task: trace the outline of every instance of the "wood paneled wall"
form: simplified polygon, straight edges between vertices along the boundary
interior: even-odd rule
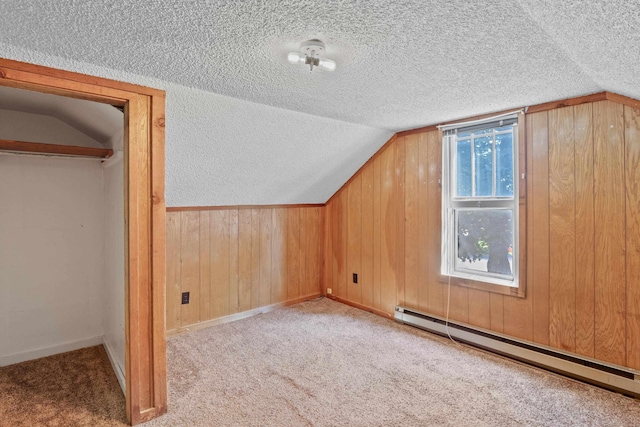
[[[441,138],[438,130],[401,134],[366,164],[350,182],[327,203],[326,210],[326,235],[325,284],[338,298],[391,314],[398,303],[437,315],[445,315],[450,291],[449,314],[450,318],[505,334],[628,367],[640,369],[640,109],[606,100],[538,112],[526,115],[527,195],[527,287],[525,299],[441,283],[439,279],[440,239],[440,210]],[[359,273],[358,285],[352,282],[352,273]]]
[[[205,210],[167,211],[167,331],[173,331],[207,321],[273,304],[296,300],[308,296],[318,295],[321,291],[322,278],[324,213],[322,207],[257,207]],[[190,304],[181,304],[181,292],[190,292]]]

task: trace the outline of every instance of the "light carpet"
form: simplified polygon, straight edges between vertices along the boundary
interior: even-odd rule
[[[168,371],[169,413],[144,425],[149,427],[162,426],[565,426],[640,426],[640,401],[462,345],[327,299],[305,303],[238,321],[176,336],[168,340]]]

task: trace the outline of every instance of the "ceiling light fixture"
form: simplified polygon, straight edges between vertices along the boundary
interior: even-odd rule
[[[319,40],[314,39],[303,42],[301,45],[300,52],[290,52],[288,55],[288,61],[294,64],[300,64],[309,65],[310,72],[313,71],[314,66],[326,69],[333,72],[336,68],[336,64],[335,61],[321,57],[325,51],[325,44]]]

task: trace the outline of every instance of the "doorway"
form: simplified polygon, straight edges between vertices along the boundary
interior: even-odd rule
[[[125,289],[124,313],[125,345],[126,409],[128,422],[135,425],[166,413],[166,353],[165,330],[165,213],[164,190],[164,121],[165,95],[163,91],[4,59],[0,59],[0,85],[104,103],[123,108],[124,120],[123,149],[124,153],[125,229],[124,250]]]

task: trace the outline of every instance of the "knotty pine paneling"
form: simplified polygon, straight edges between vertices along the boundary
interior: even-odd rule
[[[440,202],[441,138],[438,130],[400,134],[366,165],[326,206],[327,218],[325,233],[327,272],[325,285],[342,298],[391,314],[399,303],[438,315],[446,315],[448,301],[450,318],[527,340],[640,370],[640,218],[640,109],[605,100],[527,114],[525,120],[527,180],[526,187],[527,237],[527,286],[525,299],[445,284],[440,281]],[[352,273],[359,273],[360,283],[347,289]]]
[[[207,210],[169,211],[166,218],[167,236],[167,298],[166,302],[167,330],[171,332],[207,321],[253,309],[319,294],[321,290],[324,252],[322,234],[324,227],[324,207],[270,207],[266,208],[238,208]],[[181,292],[190,292],[190,304],[181,305]]]

